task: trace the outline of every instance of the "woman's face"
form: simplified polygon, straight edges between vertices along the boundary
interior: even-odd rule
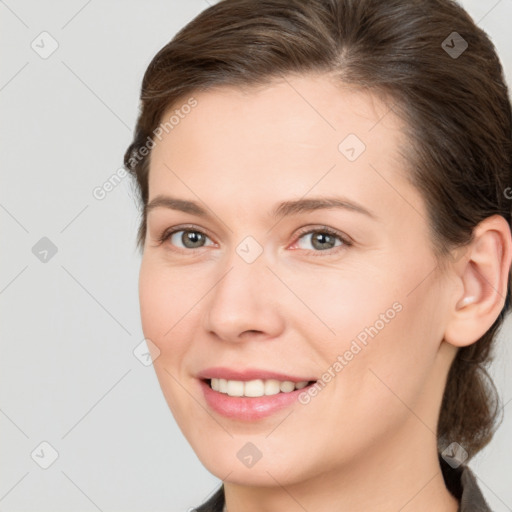
[[[290,77],[265,88],[242,90],[224,87],[192,95],[197,103],[156,142],[151,154],[147,235],[140,273],[140,300],[143,331],[153,349],[154,365],[163,393],[179,426],[204,465],[219,478],[243,484],[280,485],[296,483],[321,474],[393,456],[412,457],[405,446],[431,446],[435,455],[437,414],[453,349],[442,341],[451,289],[437,269],[428,234],[427,213],[421,196],[406,180],[407,169],[398,152],[398,144],[406,144],[397,115],[377,97],[333,85],[325,76]],[[179,104],[162,118],[166,121]]]

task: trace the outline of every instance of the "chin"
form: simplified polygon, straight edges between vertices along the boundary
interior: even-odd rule
[[[275,486],[277,481],[282,485],[293,483],[294,477],[289,470],[284,470],[279,466],[273,465],[271,461],[264,462],[263,457],[251,467],[247,467],[239,461],[230,457],[223,460],[222,454],[216,455],[209,454],[207,457],[199,457],[203,465],[208,471],[221,480],[239,485],[250,486],[268,487]]]

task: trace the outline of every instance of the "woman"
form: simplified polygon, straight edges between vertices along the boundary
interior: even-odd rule
[[[455,511],[489,510],[467,462],[492,439],[500,408],[485,369],[493,342],[510,305],[511,223],[510,199],[512,162],[511,108],[501,66],[491,42],[460,6],[448,0],[262,0],[224,0],[200,13],[155,56],[143,77],[141,109],[133,142],[125,153],[125,164],[137,180],[142,210],[138,241],[143,252],[139,285],[142,324],[162,391],[180,428],[205,467],[224,482],[216,494],[197,510],[206,511]]]

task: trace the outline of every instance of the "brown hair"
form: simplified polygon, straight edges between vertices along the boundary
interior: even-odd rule
[[[512,122],[511,105],[500,62],[490,39],[458,4],[450,0],[223,0],[200,13],[152,58],[143,79],[140,110],[133,141],[125,153],[124,164],[136,179],[142,211],[142,217],[138,235],[138,246],[142,249],[146,235],[146,213],[150,149],[163,114],[193,93],[222,85],[243,87],[268,84],[273,79],[291,73],[325,72],[343,83],[378,92],[394,101],[393,110],[405,120],[409,146],[403,152],[410,167],[409,178],[426,200],[434,250],[439,258],[471,241],[474,227],[485,218],[498,213],[511,223],[511,205],[506,192],[512,184]],[[494,340],[510,306],[510,289],[508,285],[505,306],[488,332],[472,345],[459,349],[448,375],[438,423],[438,450],[442,450],[454,440],[463,446],[470,458],[490,441],[499,423],[499,401],[496,389],[486,370]]]

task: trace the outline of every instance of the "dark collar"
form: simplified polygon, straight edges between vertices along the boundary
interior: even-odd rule
[[[441,468],[445,482],[447,488],[451,493],[459,502],[458,512],[492,512],[483,495],[477,483],[476,477],[468,466],[462,465],[455,468],[441,457],[439,457]]]

